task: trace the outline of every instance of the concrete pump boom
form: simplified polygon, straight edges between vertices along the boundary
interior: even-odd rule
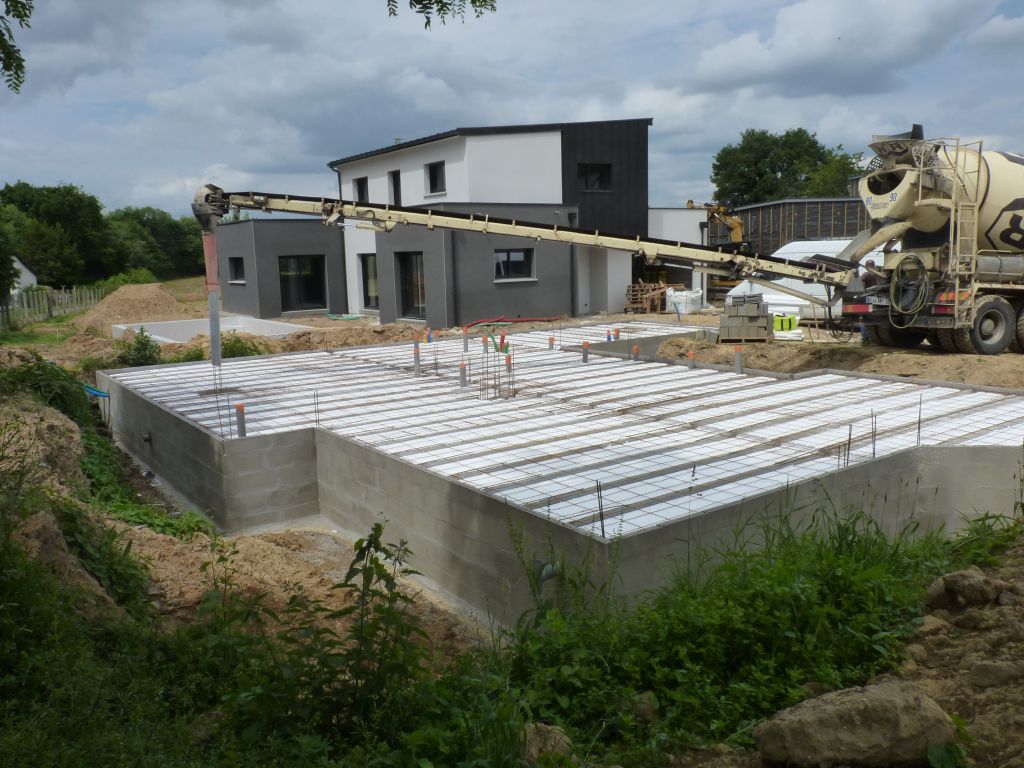
[[[212,184],[199,188],[192,208],[209,242],[220,218],[233,208],[302,214],[320,217],[325,224],[339,224],[345,219],[364,221],[382,231],[389,231],[400,224],[507,235],[585,246],[594,246],[641,254],[650,263],[673,263],[707,273],[738,278],[766,276],[793,278],[839,288],[845,288],[858,274],[857,264],[823,256],[806,261],[794,261],[770,256],[745,254],[727,246],[713,247],[659,239],[635,237],[472,214],[455,213],[339,200],[253,192],[225,192]]]

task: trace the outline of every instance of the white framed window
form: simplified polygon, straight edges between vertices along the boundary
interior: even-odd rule
[[[516,281],[527,281],[536,279],[534,269],[534,249],[501,249],[495,251],[495,282]]]
[[[446,192],[445,165],[444,161],[430,163],[425,166],[425,171],[427,194],[438,194]]]

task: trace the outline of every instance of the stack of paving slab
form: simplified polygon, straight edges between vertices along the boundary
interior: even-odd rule
[[[720,317],[719,342],[732,342],[769,341],[774,338],[773,317],[766,309],[762,294],[730,296],[726,303],[724,315]]]

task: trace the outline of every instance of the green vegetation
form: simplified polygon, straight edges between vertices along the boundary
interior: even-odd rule
[[[254,339],[243,337],[234,332],[226,332],[221,339],[221,354],[224,359],[239,357],[254,356],[267,354],[269,350],[265,345]]]
[[[125,208],[106,213],[98,198],[74,185],[36,186],[22,181],[0,187],[0,244],[5,248],[4,255],[15,253],[35,273],[40,283],[56,287],[94,283],[116,287],[127,282],[149,282],[175,276],[196,274],[202,270],[203,261],[200,228],[194,217],[186,216],[176,219],[166,212],[153,208]],[[3,269],[0,265],[0,290],[3,286]]]
[[[140,327],[138,332],[134,333],[129,340],[120,340],[115,344],[117,351],[115,362],[118,366],[131,367],[153,365],[162,363],[161,350],[159,344],[146,331],[144,327]]]
[[[410,597],[399,589],[399,579],[410,575],[411,553],[405,543],[387,543],[381,524],[356,544],[352,564],[336,589],[347,598],[339,611],[297,590],[281,610],[273,610],[265,597],[238,590],[230,544],[211,538],[207,600],[193,622],[167,627],[146,608],[144,570],[121,539],[96,521],[106,514],[184,537],[207,529],[201,520],[174,518],[138,501],[115,448],[95,430],[82,389],[62,369],[34,360],[0,374],[0,393],[27,393],[66,412],[82,426],[88,487],[78,502],[51,498],[32,486],[32,475],[0,428],[0,595],[0,765],[80,764],[101,753],[106,765],[331,765],[519,767],[523,724],[532,720],[562,725],[591,758],[631,766],[662,764],[680,748],[723,741],[747,746],[756,721],[810,694],[809,689],[854,685],[893,665],[920,612],[925,588],[938,574],[987,560],[1021,534],[1019,518],[982,517],[951,539],[910,529],[888,537],[864,515],[823,506],[807,525],[797,528],[787,514],[773,514],[737,532],[737,542],[758,541],[757,550],[741,546],[715,553],[636,606],[628,606],[587,572],[562,562],[552,598],[537,589],[537,608],[488,648],[464,653],[446,664],[432,663]],[[40,509],[52,511],[73,551],[122,608],[121,616],[86,614],[80,595],[24,553],[11,537],[11,520]],[[963,743],[957,742],[932,760],[962,760]]]
[[[93,285],[109,293],[125,285],[134,284],[145,284],[158,282],[158,279],[152,271],[144,267],[136,267],[113,275],[110,277],[99,281]]]
[[[748,129],[742,132],[739,143],[722,147],[713,159],[711,180],[715,187],[715,201],[732,206],[737,206],[792,197],[833,196],[846,196],[849,177],[861,174],[862,153],[846,153],[841,145],[830,148],[820,143],[814,135],[802,128],[796,128],[778,135],[762,129]]]

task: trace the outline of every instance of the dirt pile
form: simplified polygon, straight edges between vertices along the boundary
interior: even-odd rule
[[[86,481],[79,467],[82,451],[80,431],[70,419],[54,409],[40,404],[26,396],[19,396],[0,404],[0,471],[8,476],[23,475],[27,480],[40,483],[46,487],[61,492],[85,486]]]
[[[786,373],[795,373],[826,368],[920,379],[1012,388],[1024,387],[1024,355],[1009,353],[997,356],[944,354],[924,348],[920,350],[904,350],[853,343],[826,343],[791,341],[775,341],[770,343],[750,343],[742,345],[743,363],[748,368]],[[693,341],[685,338],[675,338],[664,341],[658,349],[658,357],[684,361],[690,351],[694,352],[697,363],[732,366],[735,360],[735,345]]]
[[[82,332],[90,332],[99,336],[110,337],[112,324],[162,321],[194,318],[203,316],[201,309],[180,303],[170,291],[161,284],[124,285],[106,297],[97,305],[73,321],[75,328]]]
[[[231,562],[232,578],[241,592],[248,595],[265,594],[268,605],[278,611],[284,607],[290,595],[299,590],[311,599],[321,600],[333,611],[347,604],[345,591],[330,588],[344,579],[352,554],[352,545],[342,538],[325,530],[296,529],[277,532],[232,537],[224,541]],[[211,586],[211,575],[217,566],[208,566],[208,573],[203,573],[203,564],[215,560],[220,551],[210,537],[198,535],[187,541],[158,533],[146,527],[132,527],[123,531],[133,550],[148,563],[152,586],[151,593],[158,596],[158,609],[165,614],[184,621],[192,617]],[[465,648],[476,640],[476,629],[464,619],[421,592],[413,609],[434,648],[448,652]],[[403,587],[411,593],[419,592],[415,585],[408,583]]]
[[[280,341],[281,351],[296,351],[359,346],[407,341],[412,341],[423,336],[425,329],[421,326],[405,323],[395,323],[373,326],[345,326],[315,329],[293,333]]]

